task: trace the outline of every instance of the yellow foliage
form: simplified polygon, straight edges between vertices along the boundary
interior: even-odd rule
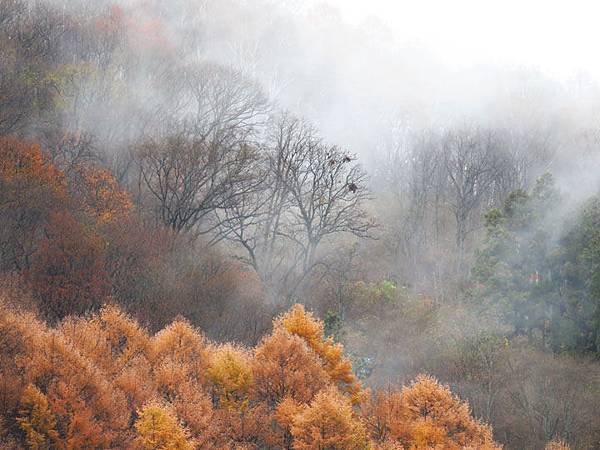
[[[250,356],[246,350],[227,344],[219,347],[214,351],[210,365],[207,371],[207,378],[212,383],[214,391],[221,405],[226,408],[235,409],[245,409],[248,405],[248,398],[250,390],[253,385],[253,377],[250,362]]]
[[[56,430],[56,419],[49,407],[48,401],[45,395],[34,386],[30,384],[24,391],[21,401],[20,416],[17,420],[21,428],[25,433],[28,447],[35,450],[48,448],[58,440],[58,434]]]
[[[141,448],[149,450],[190,450],[194,448],[194,443],[189,436],[189,431],[180,424],[176,416],[170,407],[155,402],[151,402],[138,411],[139,417],[134,426],[138,434],[137,441]]]

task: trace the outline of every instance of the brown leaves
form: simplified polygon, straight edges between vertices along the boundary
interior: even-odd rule
[[[101,225],[117,221],[125,221],[133,208],[133,204],[128,193],[121,188],[114,177],[108,170],[91,166],[81,166],[77,168],[73,184],[73,197],[77,200],[79,208]]]
[[[57,212],[51,214],[45,237],[40,244],[34,256],[31,270],[28,277],[34,292],[40,301],[48,318],[52,320],[59,319],[71,313],[83,313],[100,304],[109,293],[110,283],[105,267],[103,243],[98,236],[86,230],[67,212]]]
[[[67,198],[65,177],[42,151],[38,145],[10,137],[0,137],[0,268],[26,270],[29,264],[29,259],[35,248],[41,227],[45,224],[50,212],[64,203]]]
[[[15,202],[23,200],[22,194],[29,196],[29,201],[34,195],[39,200],[50,200],[49,195],[57,199],[64,199],[66,192],[65,178],[61,171],[54,166],[49,157],[42,152],[39,145],[8,136],[9,137],[0,137],[0,180],[2,188],[12,193],[20,198],[4,197],[3,201],[11,201]]]

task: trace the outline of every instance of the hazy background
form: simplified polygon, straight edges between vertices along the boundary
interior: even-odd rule
[[[600,33],[595,25],[597,6],[592,2],[517,2],[440,1],[406,2],[379,1],[365,2],[334,0],[329,2],[265,2],[265,8],[258,6],[258,2],[212,5],[206,7],[211,20],[205,24],[206,48],[211,57],[237,66],[259,78],[272,96],[284,106],[313,119],[328,138],[367,156],[374,156],[376,147],[390,139],[390,130],[451,126],[457,122],[474,122],[502,126],[575,120],[583,127],[598,119],[598,80],[600,64],[594,54]],[[237,21],[225,12],[241,8]]]

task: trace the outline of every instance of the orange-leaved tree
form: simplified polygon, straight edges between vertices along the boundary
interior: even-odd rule
[[[25,440],[29,448],[40,449],[45,448],[49,448],[57,444],[58,438],[58,433],[56,430],[56,418],[50,409],[47,397],[37,388],[31,384],[24,390],[21,402],[21,407],[17,421],[25,434]]]
[[[0,137],[0,269],[17,270],[28,269],[31,255],[35,249],[40,229],[46,222],[51,211],[64,205],[67,197],[65,178],[61,171],[54,166],[48,156],[41,151],[39,145],[12,137]]]
[[[472,417],[468,405],[455,396],[447,387],[442,385],[432,377],[421,375],[410,385],[405,387],[400,391],[391,390],[377,393],[367,404],[364,415],[372,437],[376,442],[402,445],[406,448],[425,449],[442,447],[448,449],[476,448],[481,449],[495,449],[499,448],[492,438],[491,428]]]
[[[302,338],[281,329],[276,329],[273,334],[264,338],[255,349],[253,364],[254,382],[254,395],[259,401],[264,402],[273,407],[285,398],[290,398],[298,402],[307,403],[311,401],[316,393],[331,383],[318,355],[312,350]]]
[[[545,450],[570,450],[570,446],[565,442],[559,439],[555,439],[551,441],[545,446]]]
[[[326,338],[324,334],[324,324],[312,314],[306,311],[302,305],[296,303],[291,310],[275,320],[274,326],[275,330],[281,329],[302,338],[307,344],[322,360],[326,371],[330,379],[337,384],[340,389],[350,395],[353,403],[359,403],[364,395],[359,380],[353,372],[351,361],[343,353],[343,348],[341,344],[335,343],[331,337]]]
[[[355,415],[351,404],[348,398],[333,387],[318,393],[309,406],[303,408],[294,416],[292,426],[293,448],[297,450],[328,449],[351,450],[361,450],[370,448],[365,426],[360,419]]]
[[[358,449],[398,450],[431,448],[497,450],[490,428],[472,417],[468,406],[432,377],[420,376],[408,387],[361,393],[359,402],[353,402],[345,384],[330,375],[328,362],[313,348],[333,344],[322,338],[320,322],[298,308],[291,311],[297,315],[288,329],[282,325],[288,315],[276,319],[274,331],[251,350],[237,345],[209,343],[187,320],[179,319],[152,337],[139,324],[113,305],[105,306],[95,314],[68,318],[53,327],[0,301],[0,444],[36,448],[116,448],[185,449],[189,448]],[[556,441],[547,448],[567,448]]]
[[[129,195],[125,190],[121,188],[111,172],[106,169],[92,166],[80,165],[77,168],[73,177],[71,189],[72,195],[78,206],[87,216],[96,220],[99,225],[103,225],[112,222],[126,219],[133,208],[133,204]]]

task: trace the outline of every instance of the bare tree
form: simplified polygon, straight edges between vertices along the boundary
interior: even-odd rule
[[[465,243],[467,236],[473,229],[474,214],[487,196],[494,185],[501,166],[499,155],[499,141],[495,132],[488,130],[477,130],[463,129],[457,131],[449,132],[443,137],[441,145],[443,162],[448,182],[448,204],[454,216],[456,225],[455,239],[458,253],[457,258],[457,267],[458,273],[462,273],[464,268],[465,250]]]
[[[186,69],[181,78],[173,78],[173,99],[168,112],[171,120],[162,126],[165,131],[149,137],[135,152],[141,191],[148,194],[152,207],[161,221],[176,231],[192,231],[203,234],[219,231],[221,223],[217,211],[233,210],[235,203],[256,187],[256,152],[253,140],[268,104],[255,84],[246,80],[235,72],[215,65],[203,65]]]
[[[366,175],[350,155],[335,147],[327,147],[318,136],[314,128],[302,120],[283,113],[271,125],[265,149],[263,184],[245,203],[239,203],[230,213],[229,228],[229,238],[240,244],[247,252],[246,261],[255,268],[266,283],[280,286],[288,293],[293,292],[301,282],[312,270],[317,262],[317,250],[325,238],[342,233],[348,233],[361,237],[367,237],[374,224],[365,211],[364,204],[370,197],[366,182]],[[243,211],[237,208],[243,204]]]
[[[255,152],[250,146],[244,145],[235,149],[207,144],[184,131],[174,135],[170,135],[160,139],[148,141],[140,147],[137,154],[140,182],[145,192],[149,194],[151,207],[162,222],[177,232],[185,231],[203,234],[216,231],[219,225],[214,212],[232,207],[254,185],[255,175],[252,170]]]

